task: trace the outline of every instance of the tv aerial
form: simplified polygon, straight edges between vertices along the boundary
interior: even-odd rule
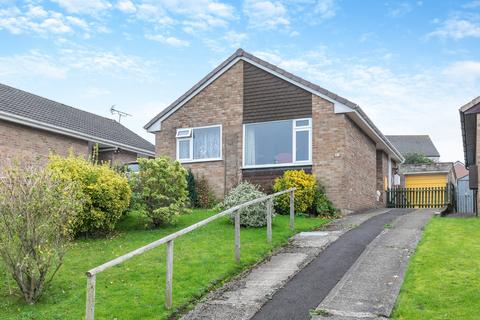
[[[117,105],[112,105],[110,109],[111,114],[114,115],[118,115],[118,122],[121,123],[121,118],[123,117],[132,116],[132,115],[125,112],[119,110],[114,108]]]

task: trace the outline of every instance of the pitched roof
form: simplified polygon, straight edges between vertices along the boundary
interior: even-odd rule
[[[432,141],[428,135],[387,135],[387,137],[392,143],[404,156],[408,154],[417,153],[422,154],[428,157],[440,157],[439,153]]]
[[[468,169],[465,166],[462,162],[458,161],[457,160],[454,164],[454,168],[457,178],[459,179],[468,175],[469,173]]]
[[[0,119],[14,121],[67,135],[74,136],[82,139],[125,149],[130,151],[152,155],[154,154],[154,145],[114,120],[68,106],[21,90],[0,83]]]
[[[148,130],[158,121],[169,116],[174,111],[211,81],[215,79],[220,72],[238,59],[242,59],[248,62],[254,63],[268,71],[272,72],[309,90],[314,92],[331,101],[334,101],[358,113],[360,117],[364,120],[369,128],[375,132],[375,133],[400,161],[404,161],[402,155],[390,142],[368,117],[359,105],[324,88],[286,71],[239,48],[239,49],[214,69],[176,100],[158,114],[143,127]]]

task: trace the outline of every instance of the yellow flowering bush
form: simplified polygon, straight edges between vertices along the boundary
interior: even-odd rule
[[[302,213],[309,213],[314,203],[316,186],[316,180],[314,175],[305,173],[303,170],[289,170],[284,172],[283,176],[276,179],[273,188],[275,192],[277,192],[295,187],[295,212]],[[289,192],[276,198],[275,208],[281,214],[288,214],[290,206],[289,197]]]
[[[51,155],[49,159],[48,167],[60,177],[64,181],[73,181],[79,184],[81,191],[81,195],[83,206],[83,210],[70,224],[72,231],[75,235],[88,235],[108,232],[114,229],[116,224],[129,207],[131,196],[131,190],[127,178],[121,174],[116,172],[106,164],[96,165],[81,157],[71,155],[65,158],[57,155]]]

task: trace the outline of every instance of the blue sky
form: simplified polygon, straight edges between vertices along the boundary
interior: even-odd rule
[[[212,0],[86,0],[20,1],[0,0],[0,82],[32,92],[69,105],[110,117],[109,109],[112,104],[133,116],[121,121],[127,126],[153,142],[153,136],[141,129],[147,121],[182,94],[220,62],[240,47],[270,62],[320,85],[359,104],[385,134],[430,134],[445,161],[463,160],[458,108],[480,94],[480,0],[383,1],[331,0],[263,0],[230,1]]]

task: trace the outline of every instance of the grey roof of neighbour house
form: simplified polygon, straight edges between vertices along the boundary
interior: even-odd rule
[[[439,153],[431,139],[428,135],[387,135],[386,137],[390,140],[393,145],[404,155],[415,153],[422,154],[428,157],[440,157]]]
[[[149,142],[116,121],[111,119],[65,105],[31,93],[2,84],[0,84],[0,118],[8,121],[12,121],[59,133],[77,137],[81,139],[100,143],[140,153],[154,154],[154,145]]]
[[[359,105],[328,90],[322,87],[304,79],[274,65],[251,54],[239,48],[229,57],[214,69],[176,100],[158,114],[143,127],[148,130],[155,122],[165,116],[179,105],[186,99],[193,94],[212,78],[220,71],[236,59],[242,57],[250,60],[260,65],[265,68],[277,73],[286,78],[287,78],[304,86],[346,106],[358,112],[368,125],[384,142],[401,160],[403,155],[397,150],[377,127],[360,107]]]

